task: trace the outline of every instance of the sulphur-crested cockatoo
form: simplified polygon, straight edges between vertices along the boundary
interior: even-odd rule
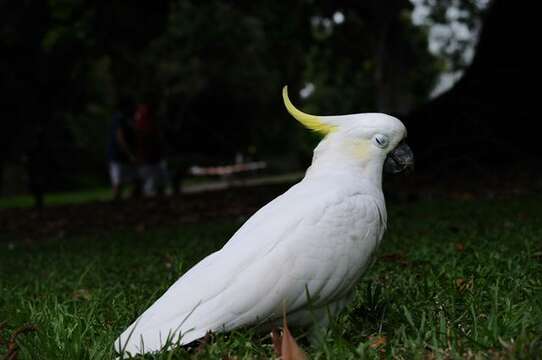
[[[269,328],[280,323],[285,308],[290,326],[322,327],[349,302],[359,279],[368,266],[386,228],[386,209],[381,186],[383,169],[398,172],[414,164],[412,154],[403,140],[406,136],[405,126],[395,117],[379,113],[367,113],[337,116],[315,116],[304,113],[294,107],[290,101],[285,87],[283,91],[284,102],[289,113],[306,127],[325,135],[314,151],[312,163],[302,180],[254,214],[232,237],[223,248],[206,257],[181,277],[149,308],[119,336],[115,343],[116,350],[121,353],[138,354],[168,349],[173,346],[187,344],[202,337],[208,332],[221,332],[251,325],[259,325]]]

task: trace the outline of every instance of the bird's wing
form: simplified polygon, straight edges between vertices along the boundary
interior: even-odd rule
[[[159,299],[136,320],[115,342],[116,349],[134,354],[161,350],[170,336],[176,341],[181,336],[178,343],[185,344],[204,336],[207,331],[227,330],[265,320],[280,313],[283,302],[291,310],[306,304],[306,291],[329,298],[338,294],[336,287],[346,286],[352,277],[350,269],[351,258],[345,263],[333,263],[349,256],[355,257],[345,244],[339,244],[342,250],[338,252],[321,242],[313,240],[336,236],[345,228],[350,229],[352,237],[372,238],[373,226],[378,220],[378,212],[370,202],[362,206],[358,196],[351,196],[346,199],[320,192],[307,196],[307,190],[294,185],[290,190],[261,209],[243,225],[222,249],[208,256],[185,274]],[[326,251],[335,255],[335,259],[321,258]],[[339,219],[334,222],[325,219],[330,217]]]

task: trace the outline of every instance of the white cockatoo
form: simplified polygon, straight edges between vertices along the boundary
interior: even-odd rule
[[[231,238],[223,248],[206,257],[177,280],[165,293],[119,336],[114,345],[118,353],[140,354],[170,349],[174,346],[187,344],[204,336],[209,332],[221,332],[248,326],[258,325],[268,329],[281,323],[284,308],[290,325],[295,326],[321,328],[351,300],[356,284],[370,263],[386,229],[386,208],[381,186],[383,169],[398,172],[413,165],[412,153],[403,140],[406,136],[405,126],[395,117],[379,113],[367,113],[337,116],[315,116],[304,113],[292,106],[285,86],[283,93],[285,105],[291,115],[305,126],[326,136],[315,149],[312,163],[302,180],[254,214]]]

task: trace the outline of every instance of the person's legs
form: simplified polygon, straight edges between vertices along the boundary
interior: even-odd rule
[[[154,179],[153,166],[151,165],[147,165],[147,164],[139,167],[138,173],[140,177],[141,184],[142,190],[144,196],[148,196],[153,195],[154,191]]]
[[[160,195],[164,195],[168,182],[167,166],[165,162],[154,164],[147,164],[139,167],[139,173],[142,183],[143,194],[146,196]]]
[[[130,195],[133,198],[137,198],[141,196],[142,192],[142,187],[140,174],[138,172],[138,167],[133,164],[124,164],[122,168],[122,182],[131,186],[131,190]]]
[[[166,190],[166,188],[169,183],[169,175],[167,166],[167,162],[164,160],[159,163],[157,167],[157,178],[156,191],[157,195],[164,195]]]
[[[115,162],[110,162],[109,167],[110,176],[112,187],[112,194],[113,200],[118,200],[122,198],[122,189],[123,191],[122,182],[122,164]]]
[[[161,182],[160,186],[162,189],[162,193],[165,193],[166,189],[168,188],[171,181],[170,180],[169,175],[169,171],[166,160],[162,160],[160,163],[160,174]]]

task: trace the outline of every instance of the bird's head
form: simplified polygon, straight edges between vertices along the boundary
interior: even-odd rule
[[[317,116],[304,113],[295,107],[288,98],[287,86],[283,90],[283,100],[288,111],[292,116],[306,127],[323,135],[333,144],[333,149],[338,149],[342,155],[355,160],[381,160],[385,171],[391,173],[398,173],[413,168],[414,160],[412,152],[405,142],[407,131],[402,122],[396,118],[382,113],[365,113],[335,116]]]

